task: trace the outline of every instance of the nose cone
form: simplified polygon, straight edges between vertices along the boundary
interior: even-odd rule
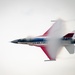
[[[17,44],[19,42],[17,40],[14,40],[10,42],[13,43]]]
[[[28,44],[29,41],[24,38],[25,39],[18,39],[11,41],[11,43],[20,44]]]

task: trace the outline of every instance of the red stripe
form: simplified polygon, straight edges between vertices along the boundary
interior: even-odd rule
[[[49,53],[48,52],[46,47],[44,46],[40,46],[41,48],[50,60],[54,60],[56,59],[52,59]]]

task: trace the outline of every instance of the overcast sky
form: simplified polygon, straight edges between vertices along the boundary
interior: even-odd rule
[[[67,22],[68,28],[71,31],[75,29],[75,25],[74,27],[75,21],[75,0],[0,0],[0,75],[75,75],[75,54],[71,55],[70,56],[64,47],[60,54],[61,55],[58,55],[57,61],[53,61],[45,62],[43,61],[48,59],[41,49],[33,46],[21,45],[19,45],[11,44],[10,41],[15,39],[22,38],[29,36],[37,36],[42,34],[54,23],[51,23],[51,20],[55,20],[59,18],[61,18]]]

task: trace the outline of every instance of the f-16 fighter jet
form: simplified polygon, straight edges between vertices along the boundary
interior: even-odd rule
[[[71,55],[72,53],[73,55],[74,51],[75,38],[74,33],[75,35],[74,31],[70,33],[66,33],[66,25],[64,20],[60,19],[56,20],[54,24],[51,26],[53,27],[51,27],[42,35],[31,38],[24,38],[11,41],[12,43],[19,44],[27,44],[28,45],[40,47],[49,59],[50,60],[56,60],[56,57],[59,52],[63,46],[64,47],[65,47]]]

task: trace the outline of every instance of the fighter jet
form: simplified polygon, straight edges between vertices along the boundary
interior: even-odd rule
[[[34,37],[28,38],[24,38],[11,41],[12,43],[19,44],[26,44],[32,46],[40,47],[49,59],[50,60],[56,60],[56,58],[58,54],[62,47],[65,47],[71,55],[72,54],[74,53],[75,35],[74,37],[75,32],[75,31],[74,31],[70,33],[66,33],[66,25],[64,20],[60,19],[59,19],[57,20],[56,20],[54,24],[42,35]]]

